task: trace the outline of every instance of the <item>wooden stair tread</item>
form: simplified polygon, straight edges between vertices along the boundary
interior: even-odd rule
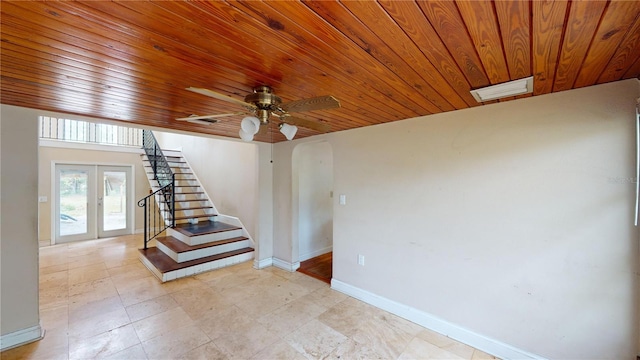
[[[202,206],[198,207],[194,207],[180,208],[176,208],[176,211],[180,211],[195,210],[211,209],[214,207],[210,206]],[[217,215],[215,214],[211,215],[213,216]]]
[[[174,194],[178,195],[182,195],[199,194],[204,194],[204,192],[177,192]],[[153,192],[154,191],[156,191],[161,188],[158,187],[152,187]],[[195,201],[194,199],[193,201]]]
[[[171,157],[183,157],[180,155],[166,155],[163,151],[163,154],[161,155],[155,155],[156,157],[160,156]],[[139,155],[141,156],[149,156],[146,152],[141,154]]]
[[[247,240],[249,238],[243,237],[235,237],[233,238],[215,241],[197,245],[189,245],[171,236],[165,236],[156,238],[157,242],[161,243],[173,251],[177,253],[181,253],[195,250],[227,244],[235,242]]]
[[[177,192],[174,194],[179,195],[197,194],[204,194],[204,192]],[[152,186],[152,189],[154,192],[160,189],[160,187],[154,186]]]
[[[162,273],[168,272],[185,268],[229,257],[254,251],[254,248],[245,248],[231,251],[206,257],[180,263],[175,261],[156,247],[151,247],[146,250],[142,249],[139,250],[146,259],[158,269]]]
[[[199,222],[195,224],[187,223],[181,224],[177,224],[173,229],[185,235],[189,236],[193,236],[209,234],[227,231],[237,230],[243,228],[233,225],[232,225],[217,221],[216,222],[208,221],[203,222]]]
[[[199,207],[181,208],[177,207],[175,210],[176,212],[181,211],[201,210],[211,209],[214,208],[210,206],[206,206],[204,207]],[[170,212],[171,210],[167,208],[162,208],[164,209],[160,209],[160,211],[165,212]],[[198,216],[202,215],[211,216],[216,216],[219,214],[199,214],[201,215],[196,215]]]
[[[200,218],[207,218],[215,216],[217,216],[217,214],[202,214],[200,215],[196,215],[186,216],[176,217],[175,220],[186,220]]]
[[[193,173],[189,172],[176,172],[178,173],[174,173],[174,175],[193,175]],[[154,172],[145,172],[148,174],[154,174]]]
[[[180,159],[176,160],[171,160],[168,158],[165,160],[170,163],[183,163],[183,164],[187,162],[185,161],[180,161]],[[151,163],[151,160],[147,159],[143,159],[143,162],[147,162]]]
[[[190,169],[190,167],[188,166],[176,166],[170,165],[169,168],[174,169]],[[146,168],[151,168],[153,167],[149,164],[143,164],[143,167]],[[168,163],[172,163],[174,162],[170,162]]]

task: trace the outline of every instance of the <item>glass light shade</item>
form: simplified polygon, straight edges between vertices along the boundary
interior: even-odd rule
[[[249,142],[253,140],[253,134],[246,132],[242,129],[239,131],[239,135],[242,140],[246,142]]]
[[[258,118],[254,117],[246,117],[242,119],[241,123],[241,127],[243,131],[252,135],[255,135],[259,130],[260,125],[260,121]]]
[[[287,124],[286,123],[282,123],[279,127],[280,132],[286,136],[287,140],[292,140],[294,137],[298,129],[296,126]]]

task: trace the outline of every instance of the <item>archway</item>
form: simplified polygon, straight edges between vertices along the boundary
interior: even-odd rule
[[[294,188],[294,210],[297,214],[297,224],[293,224],[297,235],[294,239],[298,246],[291,247],[297,250],[297,256],[301,265],[299,271],[326,281],[330,281],[331,275],[331,258],[333,246],[333,155],[331,145],[326,142],[299,144],[294,150],[293,156],[294,182],[298,184]]]

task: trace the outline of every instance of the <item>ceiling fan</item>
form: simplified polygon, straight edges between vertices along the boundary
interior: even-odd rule
[[[290,113],[337,108],[341,106],[339,101],[334,97],[329,95],[303,99],[282,103],[281,98],[274,94],[270,86],[262,85],[254,88],[253,93],[246,95],[243,101],[204,88],[188,87],[187,90],[238,105],[244,108],[244,111],[200,116],[193,115],[188,117],[178,118],[176,120],[210,125],[218,122],[217,118],[238,115],[253,115],[243,118],[239,135],[243,141],[252,141],[255,134],[261,129],[262,124],[264,129],[272,116],[280,121],[279,129],[289,141],[294,138],[298,126],[322,132],[330,130],[328,124],[297,117],[290,114]]]

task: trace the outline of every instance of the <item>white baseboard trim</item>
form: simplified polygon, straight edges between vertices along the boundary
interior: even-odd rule
[[[300,261],[304,261],[313,258],[327,253],[332,251],[332,246],[328,246],[328,247],[313,251],[304,255],[300,255]]]
[[[300,266],[300,262],[290,263],[274,257],[272,260],[273,266],[274,266],[287,271],[292,272],[296,271]]]
[[[530,359],[543,360],[544,358],[509,345],[487,337],[446,321],[430,314],[361,289],[335,279],[331,279],[331,288],[372,305],[408,320],[429,329],[444,335],[502,359]]]
[[[259,259],[254,259],[254,266],[252,266],[256,269],[261,269],[272,266],[273,264],[273,258],[266,258],[268,259],[257,260]]]
[[[44,335],[43,330],[40,325],[35,326],[20,330],[7,334],[0,336],[0,351],[2,351],[42,339]]]

